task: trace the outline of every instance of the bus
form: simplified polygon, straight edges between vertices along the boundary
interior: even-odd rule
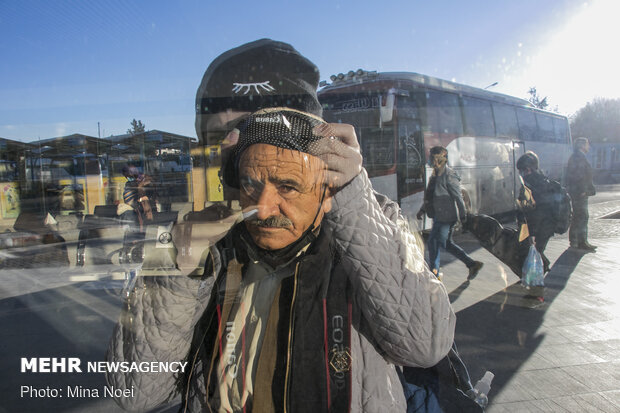
[[[25,188],[30,190],[25,197],[30,198],[37,198],[40,203],[41,212],[49,212],[54,215],[83,214],[92,213],[95,206],[104,203],[107,184],[107,174],[104,159],[93,154],[81,154],[61,153],[39,154],[34,150],[26,158],[26,177]]]
[[[424,190],[432,172],[426,161],[431,147],[438,145],[446,147],[449,152],[449,165],[461,175],[464,199],[470,212],[502,217],[514,213],[520,184],[515,161],[527,150],[534,151],[539,157],[542,171],[552,179],[562,180],[564,168],[572,150],[568,120],[565,116],[535,108],[526,100],[415,73],[403,72],[369,72],[362,69],[331,77],[331,85],[324,82],[318,93],[325,121],[352,124],[355,128],[364,160],[364,165],[376,190],[399,202],[406,217],[412,222],[423,201]],[[421,226],[427,229],[429,223],[425,221]]]
[[[106,153],[109,143],[104,140],[80,134],[75,134],[67,136],[43,140],[31,144],[32,148],[27,152],[25,157],[24,196],[34,199],[40,204],[41,212],[64,215],[73,214],[92,214],[96,205],[105,204],[106,194],[108,183],[108,177]]]

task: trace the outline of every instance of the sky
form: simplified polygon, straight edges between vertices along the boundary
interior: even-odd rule
[[[207,65],[222,52],[247,42],[265,37],[288,42],[318,66],[325,81],[333,74],[355,69],[416,72],[483,88],[496,82],[489,90],[525,98],[532,86],[563,114],[570,115],[596,97],[620,98],[620,57],[616,43],[620,36],[620,2],[615,0],[549,0],[389,1],[287,0],[262,2],[199,0],[162,1],[0,0],[0,137],[28,142],[77,133],[104,137],[126,133],[132,119],[142,120],[146,127],[194,137],[194,112],[195,94]]]

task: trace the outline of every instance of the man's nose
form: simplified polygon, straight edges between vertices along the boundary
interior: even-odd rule
[[[276,187],[268,184],[263,189],[257,201],[257,206],[258,210],[257,217],[259,219],[265,219],[271,216],[279,215],[279,210],[280,198]]]

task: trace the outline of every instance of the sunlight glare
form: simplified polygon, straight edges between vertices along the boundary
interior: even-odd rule
[[[542,96],[548,96],[552,108],[557,104],[561,113],[572,114],[596,97],[620,98],[620,84],[617,80],[620,69],[620,58],[617,52],[617,41],[620,37],[620,26],[617,22],[617,17],[620,13],[620,2],[613,0],[599,0],[583,4],[578,13],[563,27],[551,34],[548,40],[534,56],[527,56],[523,71],[518,74],[505,72],[505,82],[509,84],[507,93],[522,95],[522,91],[535,85]]]

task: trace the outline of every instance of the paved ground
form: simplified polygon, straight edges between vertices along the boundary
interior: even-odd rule
[[[495,373],[488,412],[591,411],[620,412],[620,264],[620,219],[605,219],[601,217],[620,210],[620,186],[604,187],[591,204],[590,240],[599,246],[597,254],[585,254],[569,249],[566,236],[555,237],[550,241],[547,252],[554,265],[546,280],[546,301],[542,304],[526,297],[527,292],[518,283],[518,278],[466,234],[458,237],[458,242],[486,265],[478,277],[467,284],[465,267],[444,253],[442,272],[458,317],[456,342],[475,382],[487,369]],[[109,270],[101,267],[91,273],[69,272],[47,268],[38,270],[0,271],[0,326],[3,334],[0,347],[0,412],[30,412],[53,411],[76,412],[107,412],[120,411],[110,398],[40,399],[20,398],[20,385],[31,385],[35,387],[76,385],[99,387],[105,384],[103,374],[28,374],[19,372],[20,357],[79,357],[84,361],[102,361],[108,340],[119,313],[119,288],[123,282],[109,280],[85,281]]]
[[[476,247],[476,242],[471,236],[463,235],[458,240],[476,258],[486,263],[480,275],[469,283],[465,283],[466,271],[463,263],[451,261],[443,267],[444,281],[450,292],[457,314],[457,344],[475,382],[487,370],[494,372],[495,377],[489,399],[488,412],[584,412],[589,411],[620,412],[620,264],[620,219],[605,219],[601,217],[620,210],[620,201],[614,188],[607,188],[616,194],[603,193],[591,203],[590,241],[599,247],[595,254],[587,254],[569,249],[566,235],[553,237],[547,249],[547,255],[554,264],[546,279],[545,300],[543,304],[525,297],[527,293],[516,281],[516,277],[485,250]]]

